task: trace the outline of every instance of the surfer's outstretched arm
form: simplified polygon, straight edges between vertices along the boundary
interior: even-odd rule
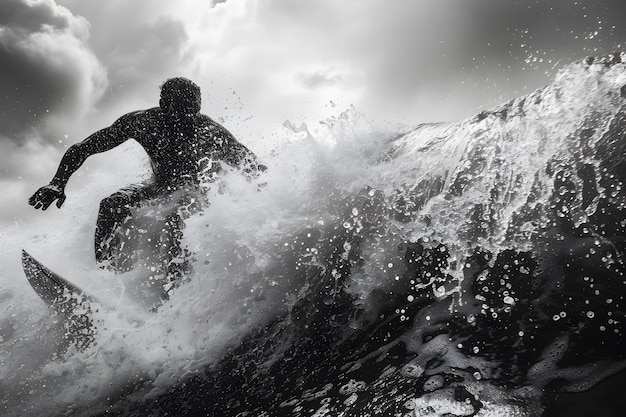
[[[66,197],[64,191],[66,184],[71,176],[84,162],[89,156],[109,150],[117,146],[130,138],[127,134],[134,118],[134,112],[122,117],[110,126],[94,133],[81,142],[70,146],[63,156],[56,173],[50,183],[42,187],[29,198],[29,204],[37,209],[45,210],[55,201],[58,208],[60,208],[64,202]]]
[[[267,170],[267,166],[260,163],[257,157],[252,151],[235,139],[233,135],[223,127],[221,127],[223,139],[225,144],[222,148],[222,160],[230,166],[241,169],[242,171],[248,179],[252,179],[258,177],[260,173]]]

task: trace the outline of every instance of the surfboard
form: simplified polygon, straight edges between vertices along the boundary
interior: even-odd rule
[[[65,303],[72,299],[76,300],[81,299],[86,302],[91,299],[82,289],[50,270],[33,257],[26,251],[22,249],[22,264],[25,275],[31,286],[40,297],[47,303],[51,305],[57,305]]]
[[[41,299],[49,305],[64,318],[63,323],[66,330],[65,338],[71,343],[76,345],[79,349],[87,347],[93,340],[93,321],[91,317],[91,302],[95,299],[74,284],[47,268],[26,251],[22,249],[22,266],[27,279],[31,286]]]

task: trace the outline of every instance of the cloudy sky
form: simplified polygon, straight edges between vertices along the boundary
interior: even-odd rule
[[[282,121],[310,122],[353,105],[373,120],[403,120],[411,123],[459,119],[533,90],[549,82],[559,68],[576,59],[626,49],[626,1],[620,0],[280,0],[0,0],[0,187],[4,190],[0,208],[0,223],[15,221],[25,209],[23,199],[50,179],[64,149],[128,111],[157,105],[159,84],[168,77],[180,75],[194,79],[203,89],[203,112],[221,121],[253,150],[263,154],[265,143],[254,140],[280,130]]]

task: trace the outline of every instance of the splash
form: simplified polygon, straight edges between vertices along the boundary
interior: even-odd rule
[[[506,415],[535,416],[548,411],[559,392],[584,390],[624,368],[623,304],[624,300],[624,183],[626,55],[616,55],[572,64],[561,71],[552,85],[458,123],[407,127],[374,125],[352,109],[313,128],[286,123],[284,144],[266,159],[270,170],[256,183],[229,172],[209,192],[210,207],[186,220],[184,245],[194,256],[194,274],[155,314],[141,301],[150,290],[142,270],[113,276],[79,260],[68,269],[89,292],[100,294],[101,304],[93,313],[95,343],[83,350],[59,347],[64,331],[32,294],[17,302],[27,288],[14,280],[2,289],[0,404],[7,415],[40,415],[45,412],[72,415],[144,415],[151,413],[226,415]],[[57,252],[85,254],[91,220],[81,216],[74,242],[61,244]],[[54,248],[54,237],[40,238],[40,244],[23,235],[22,242]],[[18,276],[19,269],[4,268],[3,273]]]

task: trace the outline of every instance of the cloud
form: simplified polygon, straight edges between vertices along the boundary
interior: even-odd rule
[[[22,141],[51,118],[77,116],[99,99],[106,85],[106,71],[88,46],[89,26],[86,20],[75,16],[68,10],[51,0],[3,0],[0,4],[0,77],[0,95],[3,99],[0,109],[0,135],[16,142]]]
[[[595,51],[596,46],[626,38],[619,16],[624,16],[623,0],[608,0],[601,5],[595,0],[579,0],[575,7],[556,0],[522,0],[512,3],[478,0],[474,2],[407,0],[388,2],[377,0],[321,0],[314,2],[299,0],[248,0],[228,1],[182,0],[175,2],[163,0],[109,0],[95,3],[81,0],[57,0],[75,15],[50,1],[39,0],[37,13],[31,9],[29,17],[2,12],[7,22],[21,22],[27,33],[42,33],[40,22],[44,21],[58,33],[71,34],[85,50],[107,66],[109,85],[98,105],[100,121],[109,122],[123,112],[157,104],[158,85],[169,76],[182,75],[196,80],[205,90],[205,109],[215,113],[225,108],[233,88],[257,117],[266,118],[269,110],[289,118],[334,99],[340,106],[352,104],[383,119],[392,115],[423,120],[460,118],[478,110],[475,106],[488,107],[548,82],[556,67]],[[76,82],[63,66],[54,76],[57,82],[29,89],[48,93],[36,95],[23,118],[6,117],[19,126],[36,119],[30,112],[45,110],[40,101],[65,104],[67,84]],[[41,71],[37,66],[24,64],[25,69],[14,69],[12,73],[25,74]],[[83,130],[103,126],[92,119]],[[26,0],[9,0],[7,4],[27,4]],[[22,90],[21,100],[28,99],[28,91]],[[29,79],[46,80],[32,74]]]
[[[39,177],[51,177],[56,167],[58,151],[53,148],[52,145],[35,141],[29,141],[22,143],[16,143],[0,136],[0,181],[9,181],[17,179]]]
[[[113,34],[107,37],[108,43],[99,46],[98,53],[107,64],[109,74],[110,86],[102,102],[103,106],[114,101],[120,102],[134,96],[142,97],[142,90],[149,90],[158,91],[158,86],[164,81],[166,76],[178,75],[180,69],[184,67],[187,59],[187,34],[183,22],[169,16],[160,16],[151,22],[135,22],[123,26]],[[123,25],[123,18],[115,19]]]
[[[99,110],[105,110],[112,105],[118,108],[122,102],[124,110],[154,104],[155,95],[158,94],[158,86],[168,77],[180,75],[190,75],[193,67],[193,57],[207,52],[195,49],[189,35],[189,31],[194,22],[215,6],[208,0],[183,0],[175,2],[167,0],[110,0],[99,2],[86,2],[82,0],[56,0],[77,14],[81,15],[91,23],[91,47],[100,60],[105,63],[108,71],[109,86],[99,106]],[[219,4],[221,9],[226,4]]]
[[[158,104],[158,85],[168,77],[179,75],[194,79],[203,89],[203,111],[226,125],[241,140],[258,152],[270,146],[285,119],[310,126],[352,105],[374,120],[401,119],[410,123],[460,119],[549,83],[558,68],[584,56],[608,53],[626,46],[626,3],[622,0],[579,0],[573,4],[559,0],[477,1],[439,0],[315,0],[131,0],[0,0],[0,181],[7,183],[13,177],[49,179],[63,149],[129,111]],[[53,139],[29,143],[25,140],[40,135]]]
[[[316,71],[297,74],[298,80],[308,89],[315,89],[320,88],[326,86],[331,86],[336,84],[342,81],[342,76],[336,73],[330,69],[322,69]]]

